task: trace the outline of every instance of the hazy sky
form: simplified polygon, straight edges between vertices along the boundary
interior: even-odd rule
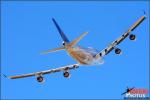
[[[93,99],[123,98],[121,93],[125,91],[126,87],[147,88],[149,87],[149,55],[149,34],[148,25],[149,19],[148,2],[133,2],[129,1],[123,2],[97,1],[93,2],[89,1],[81,2],[82,1],[74,2],[59,2],[61,1],[53,2],[36,2],[28,1],[20,2],[2,2],[1,7],[1,70],[4,74],[11,75],[22,74],[55,68],[70,64],[77,63],[64,51],[60,51],[55,53],[51,53],[47,55],[40,55],[40,52],[57,47],[62,46],[62,40],[58,32],[51,19],[53,16],[71,41],[86,31],[90,33],[78,44],[87,47],[93,47],[99,50],[103,49],[122,34],[136,21],[143,15],[143,9],[147,14],[147,19],[132,33],[137,35],[137,41],[133,42],[127,39],[117,47],[122,49],[123,53],[119,56],[112,52],[104,58],[105,62],[103,65],[99,66],[83,67],[82,65],[79,69],[70,71],[71,73],[71,78],[69,79],[64,78],[62,72],[53,74],[46,75],[44,76],[46,80],[44,84],[40,84],[36,81],[36,77],[13,80],[1,78],[2,99],[7,99],[51,99],[67,99],[71,98],[78,99],[88,99],[95,98]]]

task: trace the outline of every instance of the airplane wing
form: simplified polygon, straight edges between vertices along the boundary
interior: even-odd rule
[[[128,29],[127,32],[126,32],[123,34],[118,38],[114,41],[107,47],[97,54],[96,57],[103,57],[108,54],[114,49],[116,49],[114,48],[118,45],[129,36],[132,31],[141,23],[142,23],[142,22],[146,17],[144,14],[141,18]],[[120,49],[119,48],[119,50],[120,50]]]
[[[47,74],[49,74],[62,71],[67,71],[73,69],[79,68],[78,64],[74,64],[65,66],[59,68],[46,70],[42,71],[36,72],[25,74],[18,75],[12,76],[8,76],[7,78],[13,79],[24,78],[34,76],[41,76]]]

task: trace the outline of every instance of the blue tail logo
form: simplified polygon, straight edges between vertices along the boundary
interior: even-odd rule
[[[67,37],[66,36],[57,23],[53,17],[52,20],[54,23],[60,35],[64,42],[69,43],[69,41]]]

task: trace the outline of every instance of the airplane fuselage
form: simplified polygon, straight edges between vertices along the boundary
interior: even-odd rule
[[[90,48],[86,48],[79,46],[72,46],[74,47],[67,46],[66,49],[69,55],[73,57],[79,64],[84,65],[98,65],[103,63],[103,59],[99,57],[97,58],[96,59],[96,54],[99,52],[97,50],[89,47]]]

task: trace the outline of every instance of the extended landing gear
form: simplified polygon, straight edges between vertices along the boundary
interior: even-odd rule
[[[129,39],[133,41],[134,40],[136,40],[136,35],[132,34],[130,34]]]
[[[116,55],[117,54],[121,54],[122,53],[121,49],[117,48],[115,50]]]
[[[44,77],[40,76],[38,76],[37,79],[38,82],[40,83],[44,82]]]
[[[63,73],[63,76],[66,78],[70,78],[70,73],[67,71]]]

